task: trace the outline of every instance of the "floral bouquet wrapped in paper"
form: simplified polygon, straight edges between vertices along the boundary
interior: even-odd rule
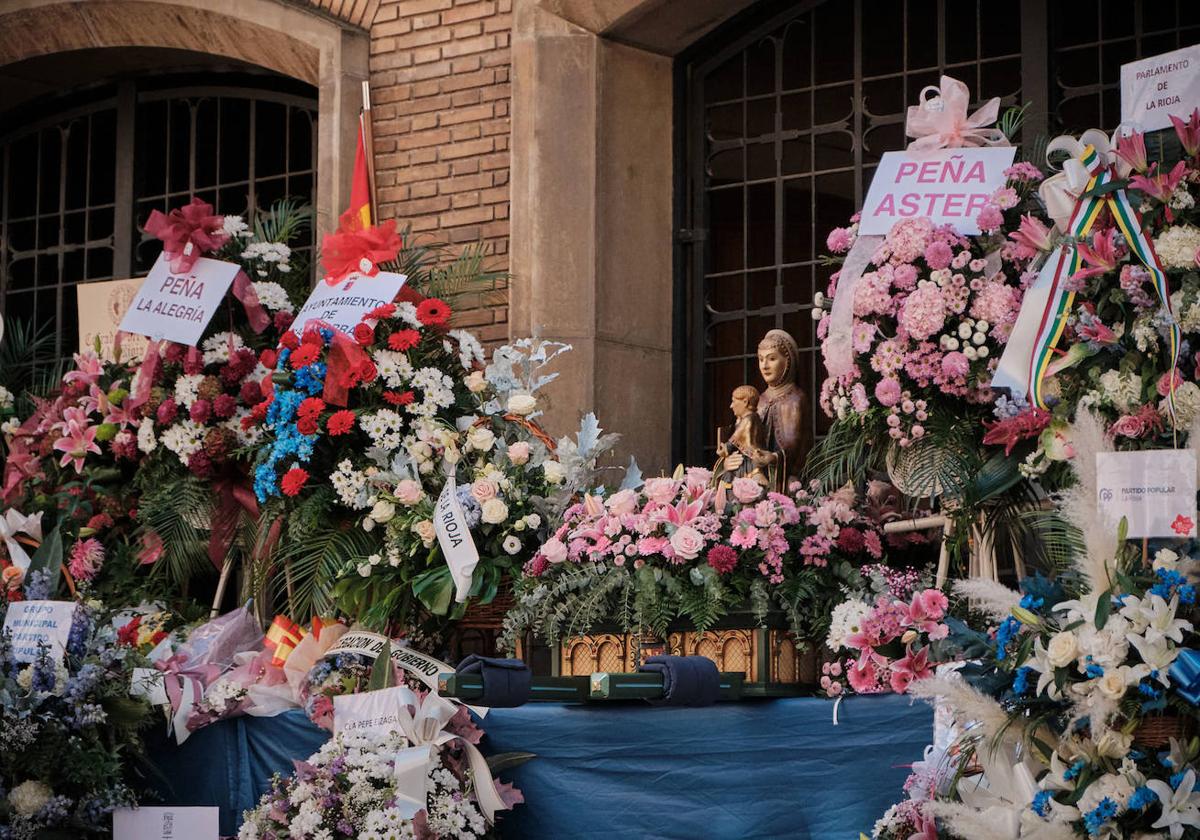
[[[60,832],[59,836],[84,837],[108,822],[112,809],[134,805],[147,786],[136,767],[142,750],[141,729],[152,720],[150,705],[127,696],[134,668],[146,663],[137,653],[118,643],[116,630],[98,602],[77,604],[61,662],[44,646],[32,662],[16,656],[8,630],[0,634],[0,756],[0,824],[11,837],[36,837],[41,832]],[[50,594],[30,581],[30,598],[44,598]],[[0,604],[0,616],[8,607]]]
[[[483,734],[475,725],[454,723],[460,716],[447,700],[401,689],[401,728],[387,733],[339,733],[305,762],[297,762],[296,774],[287,779],[277,775],[256,809],[246,812],[238,840],[263,840],[270,837],[318,836],[372,840],[395,837],[454,838],[479,838],[495,836],[494,823],[498,812],[524,801],[519,789],[493,779],[486,762],[474,746]]]
[[[704,468],[679,469],[674,477],[632,481],[607,497],[589,495],[566,511],[563,522],[526,565],[517,608],[506,618],[506,637],[510,647],[529,629],[553,642],[615,620],[627,632],[646,627],[664,636],[670,623],[683,619],[702,632],[731,611],[750,608],[760,623],[773,607],[785,610],[792,630],[802,639],[823,638],[828,611],[823,602],[835,594],[840,583],[857,581],[857,567],[868,559],[879,559],[882,549],[879,531],[853,510],[853,496],[819,497],[795,487],[790,495],[768,492],[752,478],[735,478],[730,489],[711,487],[712,474]]]

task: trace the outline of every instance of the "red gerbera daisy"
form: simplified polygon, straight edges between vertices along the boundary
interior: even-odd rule
[[[385,391],[383,395],[385,401],[392,405],[397,406],[407,405],[413,402],[415,398],[414,394],[411,390],[400,393],[392,391]]]
[[[309,478],[309,474],[303,469],[299,467],[293,467],[282,477],[281,484],[282,492],[286,495],[294,497],[299,493]]]
[[[297,431],[305,435],[315,435],[318,431],[318,417],[314,415],[300,417],[297,421]]]
[[[387,319],[393,317],[396,311],[396,307],[394,303],[389,302],[378,307],[368,312],[362,317],[362,321]]]
[[[321,350],[321,346],[307,343],[294,350],[289,360],[292,367],[297,370],[315,362],[319,357]]]
[[[426,326],[441,326],[447,323],[451,314],[450,307],[443,300],[436,298],[425,298],[417,307],[417,319]]]
[[[336,412],[330,416],[327,422],[327,431],[330,436],[339,436],[348,432],[354,427],[355,417],[353,410],[344,409]]]
[[[287,331],[280,340],[280,345],[291,350],[295,350],[299,345],[299,340],[294,332]]]
[[[324,400],[319,397],[308,397],[301,402],[296,410],[299,417],[315,417],[321,413],[326,407]]]
[[[420,333],[412,329],[404,329],[393,333],[388,338],[388,344],[390,349],[400,352],[404,352],[414,347],[419,343],[420,337]]]

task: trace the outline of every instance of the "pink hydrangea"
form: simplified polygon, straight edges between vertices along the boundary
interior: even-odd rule
[[[985,281],[976,293],[970,307],[970,315],[977,319],[985,320],[994,325],[1009,324],[1014,322],[1020,306],[1020,297],[1016,289],[1002,282],[992,281]]]
[[[913,291],[906,299],[900,310],[898,318],[899,323],[912,338],[919,340],[927,339],[941,330],[944,325],[946,308],[941,289],[933,283],[926,283]]]
[[[1012,181],[1040,181],[1042,178],[1042,173],[1036,165],[1025,161],[1021,161],[1006,169],[1003,174],[1008,179]]]
[[[863,274],[854,288],[854,315],[862,317],[887,314],[890,310],[892,303],[888,280],[875,271]]]
[[[989,205],[977,216],[976,221],[981,231],[988,233],[994,232],[1003,225],[1003,215],[999,207],[993,205]]]
[[[933,232],[933,223],[926,216],[900,220],[894,225],[886,236],[886,243],[890,250],[890,259],[894,264],[911,263],[923,254]]]
[[[953,255],[950,247],[945,241],[935,240],[926,247],[924,255],[926,262],[931,269],[937,270],[949,267]]]
[[[895,266],[892,277],[892,284],[895,289],[902,291],[909,291],[914,288],[917,282],[918,272],[916,267],[910,264],[904,264]]]

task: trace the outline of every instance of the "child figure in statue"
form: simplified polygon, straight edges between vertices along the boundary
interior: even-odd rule
[[[771,487],[773,482],[760,465],[768,442],[766,426],[758,413],[759,391],[751,385],[741,385],[732,392],[731,409],[736,419],[727,438],[722,440],[722,429],[718,429],[717,452],[719,459],[714,468],[714,484],[729,483],[735,478],[750,477],[765,487]],[[739,458],[729,458],[733,453],[738,453]]]

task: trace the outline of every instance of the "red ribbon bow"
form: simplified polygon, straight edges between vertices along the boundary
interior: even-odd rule
[[[176,273],[188,273],[202,254],[219,250],[229,238],[223,229],[224,216],[214,215],[212,205],[194,197],[189,204],[164,214],[157,210],[152,211],[144,227],[145,231],[163,241],[163,251],[170,261],[171,270]]]
[[[397,232],[394,220],[364,228],[359,216],[350,210],[341,216],[338,231],[324,236],[322,250],[322,263],[326,271],[325,282],[334,286],[352,272],[356,271],[368,276],[373,276],[378,273],[378,265],[395,259],[402,246],[402,240]]]

